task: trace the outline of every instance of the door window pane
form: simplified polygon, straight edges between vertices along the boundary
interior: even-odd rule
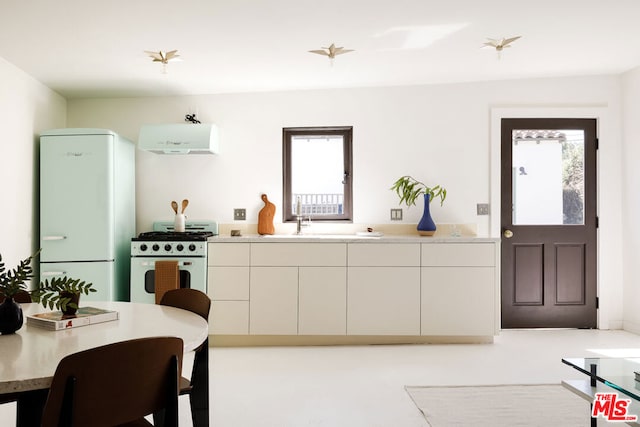
[[[584,130],[513,130],[512,141],[513,225],[584,225]]]

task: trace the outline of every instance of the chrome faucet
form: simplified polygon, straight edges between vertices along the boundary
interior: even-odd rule
[[[311,217],[309,216],[307,221],[305,225],[302,215],[297,215],[296,217],[297,223],[296,234],[298,235],[302,234],[302,227],[309,227],[311,224]]]

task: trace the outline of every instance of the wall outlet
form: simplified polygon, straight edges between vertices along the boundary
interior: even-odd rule
[[[477,206],[477,215],[489,215],[489,204],[487,203],[478,203]]]
[[[238,221],[241,220],[246,220],[246,209],[242,208],[243,209],[234,209],[234,220]]]
[[[402,220],[403,216],[403,212],[402,209],[391,209],[390,212],[390,219],[393,221],[398,221]]]

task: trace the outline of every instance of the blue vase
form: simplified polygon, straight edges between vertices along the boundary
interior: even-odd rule
[[[430,212],[430,194],[424,194],[424,210],[422,218],[418,224],[417,229],[419,234],[425,236],[433,236],[436,230],[436,225],[431,217]]]

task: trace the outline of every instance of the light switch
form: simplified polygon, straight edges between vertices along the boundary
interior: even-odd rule
[[[390,212],[390,219],[393,221],[398,221],[402,220],[403,216],[403,214],[402,209],[391,209]]]

